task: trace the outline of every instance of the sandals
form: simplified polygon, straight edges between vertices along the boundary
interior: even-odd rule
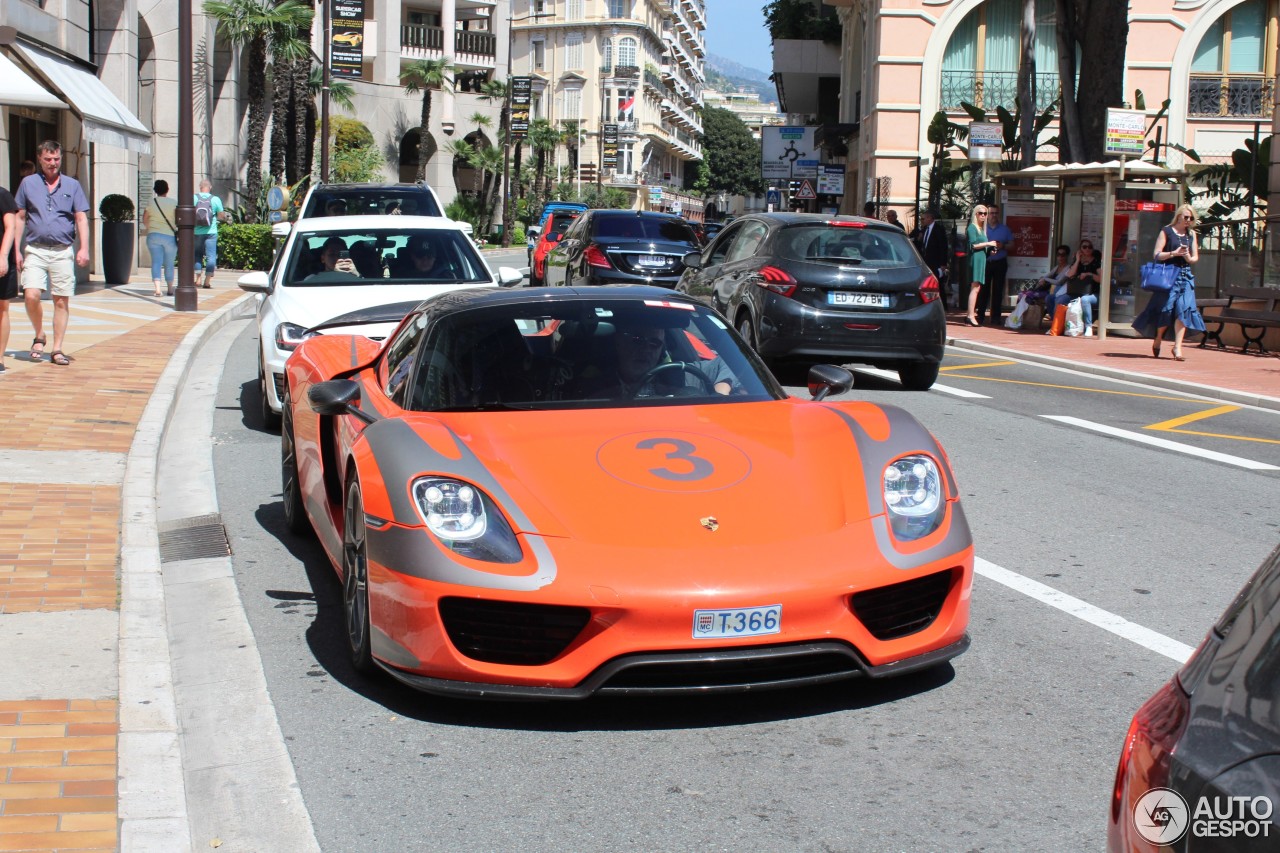
[[[56,350],[51,353],[50,360],[53,365],[66,366],[71,364],[71,359],[64,354],[61,350]]]
[[[1173,351],[1173,356],[1172,356],[1175,361],[1183,362],[1186,360],[1182,353],[1180,348],[1175,347]]]
[[[30,360],[34,362],[41,361],[44,353],[43,348],[46,343],[46,338],[42,336],[33,339],[29,356]],[[37,346],[42,348],[37,350]]]
[[[1157,340],[1152,343],[1152,354],[1153,358],[1160,358],[1161,341]]]

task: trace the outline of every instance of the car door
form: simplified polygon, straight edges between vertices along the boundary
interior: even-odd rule
[[[687,269],[676,289],[680,291],[708,302],[722,313],[728,301],[720,295],[717,285],[721,270],[733,242],[745,222],[739,222],[723,230],[702,252],[701,266],[698,270]]]
[[[767,238],[769,231],[768,223],[757,220],[747,220],[737,224],[716,278],[714,299],[721,311],[738,325],[739,314],[744,307],[754,320],[760,316],[759,299],[759,288],[750,286],[754,273],[760,265],[757,253]]]

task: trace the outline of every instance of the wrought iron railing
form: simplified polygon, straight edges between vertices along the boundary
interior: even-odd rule
[[[666,87],[662,79],[661,75],[647,68],[644,71],[644,81],[658,91],[663,91]]]
[[[947,110],[960,110],[962,102],[967,102],[992,112],[998,106],[1003,106],[1011,112],[1015,110],[1018,91],[1018,71],[1002,71],[944,70],[941,74],[941,108]],[[1052,104],[1060,95],[1061,89],[1058,74],[1050,72],[1036,73],[1036,112],[1041,112]]]
[[[1219,75],[1193,75],[1190,79],[1188,115],[1204,117],[1211,116],[1253,118],[1269,118],[1273,115],[1275,80],[1258,75],[1241,76]]]

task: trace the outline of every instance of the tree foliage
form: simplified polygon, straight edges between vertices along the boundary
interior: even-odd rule
[[[417,60],[406,65],[401,70],[400,81],[406,92],[411,95],[422,94],[420,121],[419,154],[416,180],[425,180],[427,164],[430,153],[430,119],[433,89],[452,88],[452,82],[456,69],[442,60]]]
[[[736,195],[755,195],[764,191],[760,175],[761,146],[739,117],[729,110],[718,108],[706,108],[703,114],[703,130],[702,145],[709,172],[706,185],[709,192],[723,192]]]
[[[762,9],[772,39],[820,40],[830,43],[839,43],[841,39],[841,27],[833,7],[822,6],[810,0],[772,0]]]
[[[1123,101],[1125,54],[1128,31],[1128,4],[1114,0],[1055,0],[1059,74],[1063,90],[1062,116],[1059,148],[1060,162],[1091,162],[1104,160],[1107,108],[1120,106]],[[1080,60],[1078,68],[1075,62],[1078,49]]]

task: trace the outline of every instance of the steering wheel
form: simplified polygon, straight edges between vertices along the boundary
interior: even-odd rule
[[[639,397],[642,390],[651,387],[653,381],[659,374],[669,371],[676,371],[694,376],[708,393],[714,392],[714,386],[710,379],[698,369],[696,365],[685,362],[667,362],[659,364],[647,371],[638,384],[635,391],[631,394],[632,398]]]

